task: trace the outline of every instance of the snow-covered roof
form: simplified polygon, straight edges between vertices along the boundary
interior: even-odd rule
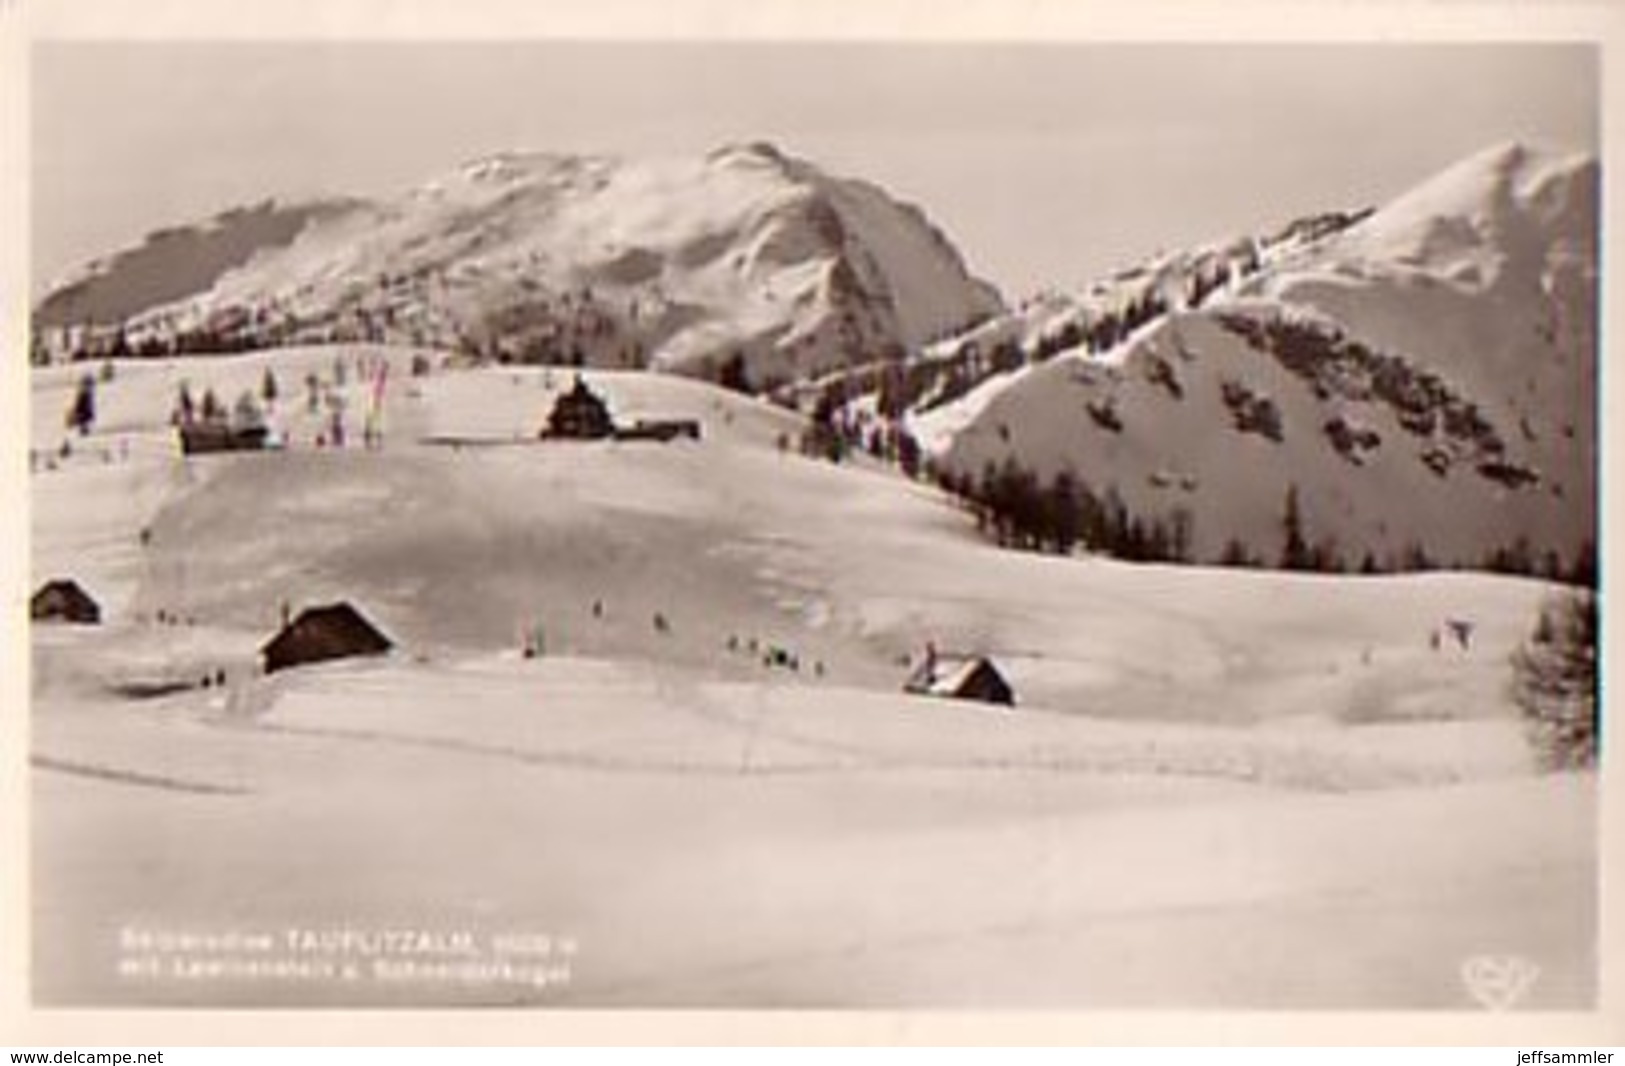
[[[1002,681],[1002,677],[990,660],[982,656],[939,656],[932,660],[926,660],[917,667],[905,685],[905,690],[919,694],[947,697],[958,697],[966,694],[968,686],[978,671],[985,668],[990,671]]]
[[[960,691],[978,667],[987,660],[977,658],[971,658],[956,662],[944,663],[939,661],[935,676],[929,680],[927,690],[933,695],[952,695]]]

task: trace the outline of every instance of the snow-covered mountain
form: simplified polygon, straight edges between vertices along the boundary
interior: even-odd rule
[[[290,240],[268,240],[253,258],[229,264],[201,291],[149,302],[127,325],[131,345],[178,336],[186,349],[363,339],[446,347],[515,359],[658,368],[707,376],[733,375],[758,388],[902,350],[973,324],[1001,310],[999,293],[969,274],[958,252],[917,208],[895,201],[873,184],[834,177],[765,143],[724,148],[701,158],[634,160],[548,153],[504,154],[476,161],[395,198],[313,216]],[[121,273],[117,259],[100,276],[104,285]]]
[[[33,1000],[44,1008],[1438,1010],[1594,1011],[1598,1002],[1599,803],[1595,771],[1541,772],[1512,681],[1552,584],[1471,572],[1355,578],[1082,560],[997,549],[944,494],[866,459],[831,463],[794,454],[787,440],[854,411],[801,413],[671,373],[475,364],[442,347],[312,342],[234,355],[121,358],[30,372],[29,584],[70,579],[98,604],[98,625],[30,620],[27,728]],[[922,430],[937,419],[949,461],[1070,463],[1150,515],[1191,507],[1204,552],[1232,525],[1273,543],[1285,485],[1298,485],[1309,538],[1457,534],[1464,527],[1577,533],[1592,508],[1595,166],[1510,151],[1478,160],[1372,217],[1323,216],[1268,238],[1171,255],[1075,297],[1048,297],[920,358],[819,375],[831,386],[880,377]],[[145,313],[125,340],[140,347],[168,326],[231,338],[464,332],[467,345],[577,343],[598,360],[642,334],[653,361],[694,370],[728,337],[747,348],[745,371],[813,374],[843,351],[842,316],[904,344],[991,298],[916,214],[755,148],[680,165],[505,157],[399,200],[311,220]],[[299,609],[343,602],[379,628],[395,649],[265,673],[264,647]],[[183,393],[249,403],[278,448],[185,456],[170,417]],[[536,432],[579,383],[626,425],[653,418],[704,425],[694,439],[542,440]],[[1017,694],[1014,707],[908,693],[903,683],[937,651],[986,657]],[[1461,959],[1473,950],[1518,950],[1540,977],[1492,997]],[[94,418],[69,428],[62,416],[94,392]]]
[[[907,407],[910,429],[961,484],[1012,462],[1047,482],[1069,469],[1097,500],[1109,495],[1147,524],[1179,522],[1195,559],[1281,557],[1285,500],[1293,488],[1309,542],[1346,565],[1484,561],[1572,563],[1595,534],[1597,163],[1508,144],[1469,158],[1382,208],[1308,216],[1274,231],[1161,255],[1074,293],[1047,292],[1009,310],[922,213],[865,182],[832,177],[763,143],[724,148],[703,158],[635,160],[555,154],[505,154],[470,163],[393,199],[256,207],[163,235],[95,265],[40,304],[39,325],[122,322],[122,344],[147,354],[363,340],[441,348],[513,360],[672,370],[765,391],[788,385],[803,398],[839,381],[847,397],[878,389],[883,411]]]
[[[115,325],[155,306],[174,302],[206,291],[222,274],[246,263],[255,256],[290,244],[311,222],[334,221],[363,206],[358,200],[335,199],[288,204],[267,201],[253,206],[227,211],[199,224],[162,229],[149,234],[141,244],[92,261],[55,285],[34,311],[34,325],[45,328]]]
[[[944,371],[917,381],[912,424],[945,468],[964,478],[1012,460],[1045,480],[1068,468],[1097,495],[1113,489],[1131,512],[1149,522],[1183,512],[1197,559],[1216,559],[1229,546],[1271,563],[1281,557],[1286,495],[1295,486],[1306,537],[1352,568],[1368,555],[1379,566],[1425,555],[1435,562],[1479,563],[1498,550],[1539,563],[1552,551],[1567,565],[1595,535],[1598,166],[1594,160],[1506,144],[1468,158],[1377,211],[1302,219],[1268,238],[1239,240],[1168,256],[1109,278],[1082,294],[1045,296],[932,349],[926,356]]]

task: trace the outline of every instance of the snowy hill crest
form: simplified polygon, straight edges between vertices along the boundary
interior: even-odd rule
[[[471,161],[394,199],[364,204],[304,226],[292,239],[226,265],[205,290],[145,307],[127,323],[132,345],[151,340],[193,349],[311,342],[369,340],[454,348],[481,356],[619,367],[647,367],[716,377],[728,365],[756,389],[908,347],[969,325],[1003,309],[997,290],[971,276],[957,250],[920,212],[867,183],[834,177],[767,144],[724,147],[702,158],[626,159],[545,152],[508,152]]]
[[[1198,560],[1243,555],[1274,563],[1281,552],[1283,500],[1292,489],[1335,565],[1401,565],[1403,557],[1474,566],[1494,557],[1569,566],[1595,541],[1597,169],[1594,159],[1506,144],[1472,156],[1375,211],[1330,214],[1294,223],[1270,238],[1240,240],[1160,257],[1076,294],[1052,294],[934,349],[929,357],[959,372],[951,387],[928,390],[914,408],[914,427],[958,478],[1014,463],[1045,480],[1067,469],[1098,492],[1108,489],[1149,520],[1182,512]]]

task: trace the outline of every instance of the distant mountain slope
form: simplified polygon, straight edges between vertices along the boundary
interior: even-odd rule
[[[1478,563],[1499,550],[1538,560],[1550,551],[1568,564],[1595,535],[1598,167],[1595,162],[1508,144],[1465,160],[1374,213],[1322,216],[1275,236],[1168,256],[1073,297],[1052,296],[935,348],[933,357],[961,370],[951,394],[916,396],[912,421],[947,469],[968,477],[1011,461],[1047,479],[1068,468],[1097,494],[1112,488],[1131,512],[1151,517],[1185,513],[1196,558],[1211,559],[1238,545],[1272,564],[1280,557],[1286,494],[1295,486],[1308,535],[1350,567],[1369,555],[1381,566],[1418,553],[1440,562]],[[967,341],[977,366],[965,372]]]
[[[157,292],[130,324],[132,344],[154,336],[188,349],[365,339],[448,347],[521,360],[640,366],[735,379],[759,388],[910,347],[971,325],[1003,309],[997,291],[969,275],[958,252],[918,209],[900,204],[874,185],[830,176],[763,143],[722,149],[703,158],[637,160],[543,153],[505,154],[473,162],[399,197],[320,219],[287,241],[219,276],[207,290],[172,302]]]
[[[290,244],[313,222],[334,222],[359,206],[359,201],[335,200],[283,205],[273,201],[225,212],[199,225],[166,229],[151,233],[142,244],[90,264],[55,288],[35,310],[35,324],[42,327],[117,324],[150,308],[205,292],[225,273],[250,261],[257,254]]]

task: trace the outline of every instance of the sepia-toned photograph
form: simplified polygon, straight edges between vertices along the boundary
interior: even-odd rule
[[[1601,48],[1582,41],[742,40],[35,39],[28,47],[28,994],[36,1008],[657,1008],[845,1010],[1593,1011],[1599,995],[1598,397]]]

